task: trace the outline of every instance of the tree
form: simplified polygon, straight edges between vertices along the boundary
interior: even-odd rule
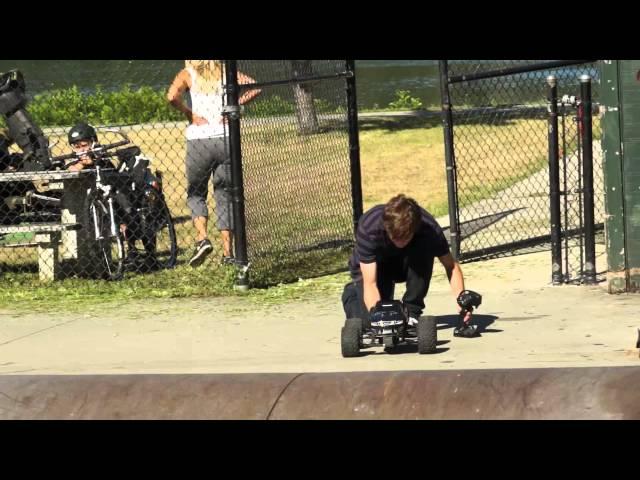
[[[317,116],[315,108],[313,92],[311,83],[307,82],[294,84],[293,89],[296,106],[296,112],[300,133],[304,135],[308,135],[318,133],[319,127]],[[307,78],[313,76],[312,65],[312,60],[291,60],[293,74],[295,78]]]

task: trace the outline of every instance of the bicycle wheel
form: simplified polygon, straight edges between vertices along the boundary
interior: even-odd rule
[[[124,243],[118,220],[114,218],[115,226],[115,235],[113,234],[111,224],[111,213],[108,201],[101,193],[93,191],[87,196],[85,212],[86,218],[85,226],[89,240],[98,243],[95,251],[96,259],[96,275],[109,280],[118,280],[122,278],[124,266]]]
[[[153,258],[158,268],[165,269],[173,268],[176,264],[177,254],[177,241],[175,229],[170,213],[163,196],[160,193],[147,208],[146,215],[147,215],[145,232],[143,236],[142,241],[147,255]]]

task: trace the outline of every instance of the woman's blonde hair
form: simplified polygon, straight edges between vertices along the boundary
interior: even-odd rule
[[[198,81],[198,85],[200,90],[205,93],[217,92],[222,89],[223,69],[222,61],[218,60],[185,60],[185,67],[193,69],[199,78]]]

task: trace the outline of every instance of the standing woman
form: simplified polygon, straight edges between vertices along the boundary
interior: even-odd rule
[[[192,220],[197,234],[195,251],[189,263],[192,267],[199,267],[214,248],[208,238],[208,209],[207,205],[208,181],[212,178],[217,217],[216,226],[221,233],[223,251],[222,264],[231,263],[233,259],[232,239],[233,225],[230,168],[230,159],[226,133],[225,119],[222,114],[224,105],[223,94],[223,65],[221,60],[186,60],[184,69],[177,74],[168,91],[167,98],[171,105],[185,114],[189,122],[186,132],[187,145],[186,152],[187,204],[191,210]],[[259,95],[261,90],[256,89],[245,92],[239,99],[241,106]],[[240,84],[255,83],[252,78],[238,72],[238,80]],[[189,90],[191,98],[191,109],[183,102],[183,94]]]

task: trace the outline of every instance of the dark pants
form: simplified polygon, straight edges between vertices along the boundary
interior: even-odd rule
[[[187,203],[191,210],[192,218],[209,216],[207,203],[208,191],[208,182],[212,175],[213,188],[216,205],[216,226],[218,230],[233,230],[232,198],[231,191],[231,169],[228,156],[225,137],[214,137],[187,141],[186,173],[187,177]]]
[[[406,282],[406,291],[402,300],[408,310],[411,317],[419,318],[425,307],[424,300],[428,291],[432,275],[434,258],[430,256],[426,256],[418,251],[395,257],[377,262],[377,286],[383,301],[393,300],[394,292],[396,283]],[[368,319],[369,315],[364,303],[362,277],[361,273],[352,275],[353,280],[345,286],[342,297],[343,306],[347,318],[355,318]]]

